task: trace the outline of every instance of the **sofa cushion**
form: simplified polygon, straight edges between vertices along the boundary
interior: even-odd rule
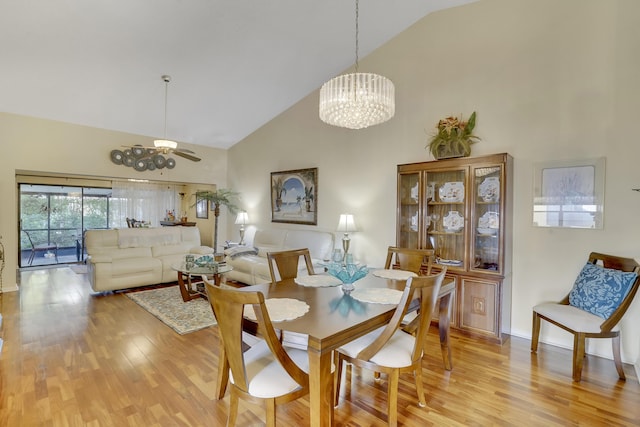
[[[120,248],[125,248],[147,246],[164,246],[180,244],[182,241],[182,232],[180,228],[176,227],[163,227],[159,228],[146,228],[118,229],[118,244]]]
[[[168,245],[152,246],[151,249],[153,257],[160,257],[168,255],[182,254],[182,255],[190,253],[191,245],[184,243],[177,243],[179,244]]]
[[[113,262],[111,268],[111,272],[113,276],[119,276],[137,273],[144,271],[150,271],[160,269],[161,265],[160,261],[154,258],[146,257],[138,258],[132,257],[131,258],[121,259]]]
[[[571,305],[601,317],[607,319],[620,304],[629,291],[637,276],[635,272],[624,272],[619,270],[606,268],[591,263],[587,263],[580,272],[569,295],[569,301]]]

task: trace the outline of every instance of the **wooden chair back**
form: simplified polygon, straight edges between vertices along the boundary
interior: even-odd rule
[[[270,252],[267,255],[272,284],[279,280],[292,279],[296,278],[298,274],[299,257],[303,257],[306,265],[308,274],[311,275],[315,274],[311,259],[309,248],[301,248],[303,249],[286,250],[282,251]]]
[[[380,336],[358,354],[358,359],[367,360],[371,358],[386,344],[396,331],[402,327],[402,322],[409,308],[414,300],[418,299],[420,303],[418,309],[419,315],[415,320],[416,323],[415,344],[412,357],[413,362],[419,362],[425,349],[426,338],[431,322],[433,313],[440,289],[446,273],[446,267],[436,275],[413,277],[408,279],[400,301],[391,319]]]
[[[434,249],[418,249],[404,248],[389,246],[385,265],[385,269],[398,269],[413,272],[421,276],[424,275],[430,275],[434,257]]]
[[[542,303],[533,307],[531,352],[537,353],[541,320],[546,321],[561,328],[574,335],[572,373],[573,381],[580,382],[586,347],[586,338],[610,338],[612,342],[613,359],[620,379],[625,379],[620,350],[620,329],[616,327],[631,304],[640,286],[640,264],[631,258],[615,256],[596,252],[591,252],[587,262],[607,268],[627,272],[635,272],[637,276],[627,294],[607,319],[601,319],[597,316],[589,313],[582,313],[579,308],[562,306],[570,306],[570,292],[558,303]],[[579,323],[576,319],[580,319]]]
[[[291,358],[281,343],[270,319],[265,303],[264,295],[260,292],[243,292],[228,288],[222,288],[205,281],[206,290],[216,319],[224,351],[220,356],[225,358],[233,379],[232,385],[229,424],[234,426],[238,408],[238,397],[253,401],[267,400],[267,426],[275,425],[275,405],[293,400],[309,393],[309,376]],[[291,392],[276,398],[263,398],[251,395],[249,388],[249,370],[245,365],[243,334],[244,312],[246,306],[255,313],[258,332],[264,339],[274,358],[300,387]],[[220,366],[226,366],[221,359]],[[252,371],[253,376],[257,373]]]

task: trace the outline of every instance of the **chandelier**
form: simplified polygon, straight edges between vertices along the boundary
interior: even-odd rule
[[[320,89],[319,106],[319,116],[322,121],[331,125],[352,129],[361,129],[387,121],[395,115],[395,91],[394,84],[384,76],[370,73],[358,73],[358,66],[359,0],[356,0],[355,26],[356,30],[355,49],[355,73],[347,74],[336,77],[325,83]]]

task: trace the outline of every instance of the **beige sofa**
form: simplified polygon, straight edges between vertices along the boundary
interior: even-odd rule
[[[213,248],[201,246],[200,233],[197,227],[177,227],[115,229],[105,230],[88,230],[85,235],[85,245],[88,255],[87,264],[89,277],[92,289],[97,292],[110,291],[148,285],[177,281],[177,272],[171,268],[172,264],[181,262],[187,254],[203,255],[214,253]]]
[[[248,246],[231,248],[225,251],[225,260],[234,269],[226,274],[227,280],[232,280],[251,285],[270,282],[270,274],[266,256],[268,252],[290,249],[309,248],[315,271],[320,272],[323,267],[319,264],[324,260],[329,259],[334,246],[334,233],[311,230],[270,229],[272,230],[257,230],[252,241]],[[300,275],[306,275],[306,267],[303,261],[299,264]]]

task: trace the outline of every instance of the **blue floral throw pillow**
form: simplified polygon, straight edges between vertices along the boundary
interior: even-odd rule
[[[571,305],[601,317],[607,319],[620,304],[629,291],[637,276],[635,272],[623,272],[618,270],[606,268],[593,264],[587,263],[580,272],[569,295],[569,300]]]

